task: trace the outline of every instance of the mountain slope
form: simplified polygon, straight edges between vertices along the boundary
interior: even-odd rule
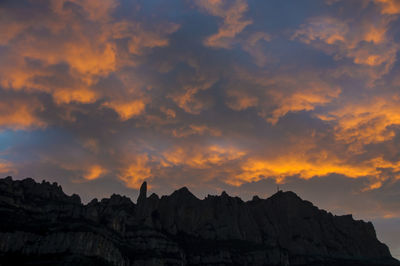
[[[137,205],[127,197],[116,195],[100,201],[94,200],[83,206],[78,195],[66,196],[59,185],[46,182],[37,183],[31,178],[16,182],[9,177],[0,180],[0,265],[203,265],[400,265],[398,261],[392,258],[387,246],[378,241],[372,224],[354,220],[351,216],[335,216],[314,206],[310,202],[302,200],[294,192],[279,192],[267,199],[255,197],[251,201],[245,202],[236,197],[231,197],[224,192],[219,196],[209,196],[203,200],[198,199],[186,188],[182,188],[167,196],[147,195],[146,182],[142,185]]]

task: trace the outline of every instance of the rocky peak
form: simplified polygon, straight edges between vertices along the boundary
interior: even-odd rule
[[[222,191],[221,196],[223,198],[229,198],[229,196],[226,191]]]
[[[108,201],[108,205],[118,205],[116,206],[125,205],[133,205],[133,203],[130,199],[130,198],[116,194],[112,194],[112,195]]]
[[[145,201],[147,197],[147,183],[148,182],[144,181],[141,186],[140,188],[140,192],[138,197],[137,202],[138,205],[142,205]]]
[[[254,195],[251,201],[261,201],[261,199],[256,195]]]
[[[81,205],[81,200],[79,196],[75,194],[71,196],[66,195],[63,191],[60,185],[55,182],[51,184],[51,183],[44,180],[40,183],[36,183],[32,178],[28,178],[21,180],[17,180],[13,181],[11,176],[0,180],[0,190],[1,194],[5,196],[7,195],[13,198],[14,201],[22,201],[30,203],[32,200],[37,201],[57,201]]]
[[[175,191],[169,196],[168,196],[169,198],[178,200],[183,203],[183,202],[188,201],[195,201],[199,200],[196,196],[191,193],[187,187],[183,187]]]

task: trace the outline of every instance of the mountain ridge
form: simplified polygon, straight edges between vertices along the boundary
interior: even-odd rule
[[[142,184],[136,205],[129,197],[114,194],[109,198],[99,200],[95,199],[86,204],[82,203],[78,195],[67,196],[58,184],[46,182],[38,183],[32,179],[16,180],[9,177],[0,180],[0,224],[0,265],[12,265],[16,261],[21,265],[30,265],[31,261],[46,265],[54,265],[55,260],[65,265],[238,265],[400,265],[391,255],[389,249],[377,239],[372,223],[354,219],[351,215],[337,216],[319,209],[310,202],[303,200],[293,192],[280,191],[265,200],[256,196],[246,202],[237,197],[231,197],[225,191],[219,196],[209,196],[204,199],[198,199],[185,187],[177,190],[168,196],[159,196],[154,193],[147,198],[147,182]]]

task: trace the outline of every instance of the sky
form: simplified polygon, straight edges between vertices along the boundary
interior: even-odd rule
[[[185,185],[199,198],[224,191],[248,201],[255,194],[265,198],[274,194],[278,183],[282,190],[291,190],[318,206],[338,215],[352,213],[355,218],[373,221],[380,239],[389,245],[393,255],[400,259],[400,74],[400,1],[396,0],[168,0],[0,0],[0,175],[20,179],[30,176],[39,182],[43,179],[61,184],[66,193],[78,193],[84,202],[118,193],[136,199],[141,182],[148,181],[150,193],[167,194]]]

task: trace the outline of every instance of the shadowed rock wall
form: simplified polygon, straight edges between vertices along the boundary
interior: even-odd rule
[[[400,265],[398,261],[392,258],[387,246],[378,241],[372,223],[354,220],[351,215],[335,216],[314,206],[310,202],[302,200],[294,192],[278,192],[266,200],[255,197],[251,201],[245,202],[236,197],[231,197],[224,192],[219,196],[209,196],[202,200],[198,199],[186,188],[182,188],[167,196],[147,195],[146,182],[142,185],[136,205],[127,197],[116,195],[100,201],[94,200],[83,206],[78,195],[66,196],[59,185],[46,182],[38,183],[29,178],[21,181],[13,181],[11,177],[0,180],[0,265],[31,265],[35,263],[42,265],[117,265],[121,266],[136,265]]]

